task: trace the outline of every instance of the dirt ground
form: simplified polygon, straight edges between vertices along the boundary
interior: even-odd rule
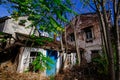
[[[48,77],[50,78],[41,75],[37,73],[25,72],[27,73],[18,73],[4,70],[0,69],[0,80],[110,80],[108,79],[104,76],[100,75],[97,74],[93,66],[95,65],[90,65],[89,63],[89,65],[81,67],[82,66],[75,66],[70,69],[71,68],[67,68],[62,72],[57,74],[53,77],[52,78]]]
[[[50,80],[48,78],[40,75],[41,74],[33,73],[29,73],[31,72],[27,73],[29,72],[25,73],[19,73],[7,71],[0,69],[0,80]]]

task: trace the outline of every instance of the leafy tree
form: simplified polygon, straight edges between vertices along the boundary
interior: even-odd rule
[[[8,2],[12,3],[13,12],[12,17],[16,19],[18,18],[16,17],[24,16],[28,16],[28,21],[29,19],[32,23],[33,24],[29,26],[35,27],[39,32],[39,30],[44,31],[49,33],[60,34],[62,37],[62,32],[64,31],[64,27],[63,27],[65,22],[67,23],[68,21],[67,14],[77,14],[72,10],[70,9],[72,4],[70,0],[8,0]],[[36,40],[39,44],[45,44],[40,42],[41,41],[45,42],[41,39],[43,38],[36,39],[34,36],[32,38]],[[61,42],[62,48],[61,48],[63,51],[63,46]],[[61,39],[62,41],[62,38]]]
[[[13,17],[22,16],[28,16],[28,20],[31,20],[33,24],[32,23],[32,27],[33,25],[39,28],[39,30],[50,32],[58,33],[60,30],[60,32],[63,31],[63,27],[62,26],[64,25],[60,24],[60,20],[63,24],[63,22],[67,22],[69,21],[65,18],[66,14],[71,13],[75,13],[69,8],[71,4],[70,0],[10,0],[10,2],[15,3],[11,6],[14,8],[13,15]]]

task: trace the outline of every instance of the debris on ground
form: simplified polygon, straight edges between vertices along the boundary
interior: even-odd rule
[[[0,69],[0,80],[49,80],[47,77],[43,76],[39,75],[41,74],[29,72],[23,73],[17,73],[15,72],[7,71]]]

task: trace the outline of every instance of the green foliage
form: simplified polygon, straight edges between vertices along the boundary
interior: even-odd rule
[[[117,69],[117,59],[116,52],[115,45],[116,44],[112,43],[113,53],[114,51],[113,56],[114,60],[115,70]]]
[[[7,40],[7,39],[3,37],[3,38],[0,39],[0,42],[6,42]],[[4,33],[2,32],[0,32],[0,35],[4,35]]]
[[[0,35],[3,35],[5,33],[1,32],[0,31]]]
[[[106,58],[107,56],[104,54],[103,54],[100,56],[92,59],[92,63],[93,62],[97,64],[97,71],[100,75],[101,74],[107,75],[108,73],[108,62]]]
[[[40,36],[42,37],[36,37],[34,34],[30,36],[31,39],[35,41],[35,43],[40,44],[38,45],[43,45],[48,42],[53,42],[53,39],[48,37],[44,37]]]
[[[50,71],[51,68],[49,64],[54,64],[54,63],[50,58],[45,56],[45,55],[42,54],[44,53],[39,52],[37,57],[36,58],[32,63],[34,70],[34,71],[41,70],[39,71],[44,71],[45,69],[49,69]]]
[[[23,72],[25,73],[29,72],[29,69],[27,69]]]
[[[1,40],[0,38],[0,42],[4,42],[8,41],[4,38],[2,38]]]
[[[55,80],[55,76],[54,75],[50,75],[52,76],[49,76],[50,80]]]
[[[98,57],[92,59],[92,62],[96,64],[97,70],[98,73],[102,75],[108,75],[109,74],[108,71],[109,73],[108,69],[109,71],[109,66],[108,57],[106,53],[104,52],[103,51],[102,55],[101,55]],[[114,60],[114,61],[115,71],[117,66],[116,63],[116,52],[115,54],[116,51],[115,46],[116,45],[112,44],[113,51],[114,53],[113,54],[114,58],[113,56]],[[103,49],[104,49],[104,48],[103,47]],[[111,65],[111,64],[110,63],[110,65]]]
[[[76,65],[80,64],[78,62],[78,58],[76,58]]]
[[[72,9],[71,11],[71,6],[72,4],[70,0],[8,0],[12,3],[13,3],[12,7],[14,10],[12,16],[13,18],[17,19],[17,17],[24,16],[28,16],[28,20],[32,22],[32,25],[30,26],[35,26],[37,30],[38,29],[42,31],[49,32],[49,33],[51,32],[57,34],[64,31],[64,28],[63,27],[65,22],[68,22],[67,17],[66,19],[67,14],[75,14],[75,13]],[[37,60],[33,61],[34,69],[37,70],[43,70],[47,68],[50,69],[50,67],[48,63],[49,62],[51,63],[52,61],[48,58],[50,57],[46,57],[41,53],[39,53],[39,56],[35,59]],[[52,41],[52,39],[48,38],[41,37],[39,38],[32,35],[31,38],[35,40],[39,45],[43,45],[45,43],[49,41]]]
[[[97,57],[93,58],[92,61],[92,62],[96,64],[97,70],[98,73],[104,75],[108,75],[108,59],[107,55],[105,51],[105,47],[103,45],[102,50],[103,53]]]
[[[24,25],[25,27],[25,24],[26,20],[20,20],[19,23],[19,25]]]
[[[63,31],[64,31],[63,28],[63,24],[64,22],[68,22],[67,18],[66,17],[67,14],[76,14],[72,9],[71,11],[71,6],[72,4],[70,0],[11,0],[10,2],[14,4],[12,7],[14,8],[13,15],[11,15],[15,18],[21,16],[26,16],[26,15],[28,16],[28,20],[32,21],[32,25],[36,26],[38,27],[39,25],[39,29],[47,32],[52,32],[57,33]]]

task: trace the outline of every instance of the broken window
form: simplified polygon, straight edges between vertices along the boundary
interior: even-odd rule
[[[92,41],[93,40],[92,29],[90,28],[86,28],[85,31],[86,37],[86,41]]]
[[[20,24],[18,25],[25,26],[25,24],[26,20],[20,20],[19,23]]]
[[[29,71],[33,72],[33,71],[37,72],[34,70],[34,65],[33,67],[32,63],[36,58],[38,56],[38,52],[32,52],[30,53],[29,64]]]
[[[69,36],[69,40],[72,42],[75,41],[74,33],[71,33]]]

